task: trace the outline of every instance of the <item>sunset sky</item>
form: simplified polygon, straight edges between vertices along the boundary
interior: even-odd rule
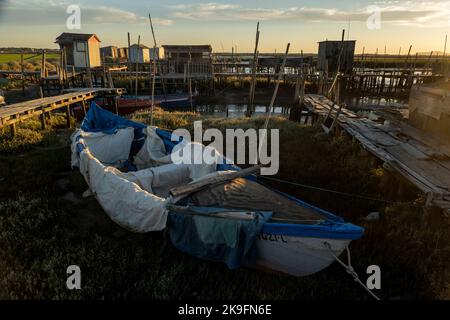
[[[237,46],[238,52],[249,52],[253,50],[256,22],[260,21],[261,27],[260,52],[284,51],[287,42],[291,42],[291,52],[298,52],[302,49],[306,52],[317,52],[317,41],[328,39],[340,39],[341,29],[346,29],[350,26],[350,38],[357,41],[357,53],[364,47],[366,52],[374,52],[378,48],[381,54],[386,46],[388,53],[398,53],[399,47],[404,53],[411,44],[414,52],[443,51],[445,36],[450,30],[450,1],[380,1],[280,0],[249,0],[245,1],[227,0],[204,1],[198,0],[127,0],[72,1],[58,0],[20,0],[4,1],[0,0],[0,47],[20,47],[55,48],[54,39],[62,32],[96,33],[102,41],[102,45],[112,45],[125,46],[127,42],[127,32],[131,33],[133,42],[137,42],[137,35],[141,34],[141,43],[152,45],[150,28],[148,21],[148,11],[152,14],[158,44],[212,44],[214,51],[231,51],[232,46]],[[66,10],[70,4],[78,4],[81,9],[81,30],[69,30],[66,26],[67,15]],[[380,29],[368,28],[366,21],[374,13],[372,5],[380,9]]]

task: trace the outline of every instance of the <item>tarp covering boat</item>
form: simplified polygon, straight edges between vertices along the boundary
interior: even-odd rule
[[[171,240],[175,247],[182,251],[199,258],[225,262],[230,269],[234,269],[240,266],[242,262],[252,248],[255,241],[263,226],[272,217],[272,212],[244,212],[232,211],[225,213],[223,208],[199,207],[192,207],[188,210],[185,210],[181,212],[173,211],[169,214],[169,231]],[[222,214],[220,218],[215,213]]]
[[[253,264],[299,276],[314,273],[328,266],[334,259],[323,245],[327,242],[335,254],[340,254],[351,241],[362,236],[364,230],[330,213],[290,196],[259,184],[254,176],[243,176],[224,181],[182,196],[173,196],[173,189],[189,187],[207,181],[214,181],[235,172],[242,172],[217,152],[215,156],[215,162],[207,164],[192,158],[190,164],[177,164],[172,162],[171,153],[181,152],[196,156],[188,152],[193,148],[205,148],[202,144],[188,142],[162,129],[134,122],[111,113],[92,103],[80,128],[72,136],[72,166],[78,166],[90,189],[111,219],[133,232],[145,232],[168,229],[172,243],[179,249],[200,258],[224,262],[231,268],[237,268],[250,254],[255,257]]]

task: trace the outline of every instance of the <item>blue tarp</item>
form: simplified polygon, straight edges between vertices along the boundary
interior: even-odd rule
[[[89,109],[81,124],[81,129],[86,132],[102,132],[108,134],[114,134],[117,130],[130,127],[134,128],[134,137],[131,148],[130,154],[133,155],[139,151],[144,143],[145,139],[144,130],[147,126],[144,124],[132,121],[128,119],[121,117],[98,106],[95,102],[92,101]]]
[[[163,142],[167,153],[172,153],[173,148],[179,143],[182,141],[182,137],[178,137],[174,135],[170,132],[165,130],[159,129],[161,128],[156,128],[156,132]],[[174,141],[172,141],[172,138],[178,138],[178,140]]]
[[[135,131],[145,129],[146,125],[126,119],[99,107],[95,102],[91,102],[90,108],[89,109],[81,124],[81,130],[88,132],[101,132],[109,134],[113,134],[119,129],[131,127],[135,128]]]
[[[252,220],[242,220],[214,217],[214,214],[230,210],[221,208],[201,207],[190,207],[192,214],[188,213],[184,213],[170,212],[168,219],[170,239],[175,247],[184,252],[192,255],[198,258],[224,262],[231,270],[239,267],[244,259],[249,253],[257,236],[260,232],[263,226],[272,216],[272,212],[256,212],[256,218]]]

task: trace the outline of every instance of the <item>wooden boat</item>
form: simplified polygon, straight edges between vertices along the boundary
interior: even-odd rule
[[[79,168],[94,195],[110,218],[123,227],[135,232],[147,232],[168,229],[172,243],[179,249],[196,257],[225,262],[232,269],[242,264],[274,270],[295,276],[304,276],[315,273],[329,266],[335,259],[332,253],[339,256],[352,240],[360,238],[364,232],[362,228],[346,222],[340,217],[276,190],[271,189],[259,183],[253,172],[258,168],[239,169],[219,154],[216,162],[209,164],[174,164],[171,156],[177,149],[191,147],[192,145],[164,130],[127,120],[100,108],[93,103],[79,130],[72,137],[72,165]]]
[[[166,95],[158,95],[154,97],[154,105],[167,109],[179,109],[190,108],[191,106],[195,106],[196,100],[196,95],[191,96],[191,97],[187,94],[170,94]],[[137,96],[139,97],[125,95],[118,98],[118,109],[119,115],[126,115],[131,114],[137,111],[148,109],[152,106],[152,101],[151,96]],[[100,98],[95,100],[98,106],[104,107],[108,105],[106,99]]]

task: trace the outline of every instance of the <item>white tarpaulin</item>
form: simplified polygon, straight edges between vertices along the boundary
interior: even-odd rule
[[[130,152],[131,145],[134,135],[134,128],[125,128],[117,130],[117,132],[113,134],[108,134],[101,132],[86,132],[78,129],[72,136],[72,167],[78,164],[78,158],[73,156],[76,155],[76,143],[79,142],[83,143],[90,151],[93,156],[104,164],[114,164],[118,162],[127,160]]]
[[[187,163],[173,164],[171,155],[167,154],[162,139],[158,136],[154,127],[148,127],[145,132],[146,136],[146,141],[134,159],[135,164],[139,164],[140,170],[136,171],[122,172],[113,166],[128,159],[133,137],[133,128],[119,129],[114,135],[97,132],[86,132],[79,130],[72,135],[72,166],[78,166],[91,190],[107,214],[117,223],[123,227],[136,232],[144,232],[161,230],[165,228],[167,217],[167,211],[166,206],[173,201],[169,194],[169,190],[176,186],[186,184],[216,171],[216,163],[202,163],[202,152],[206,146],[196,143],[182,142],[175,147],[173,152],[182,151],[180,153],[188,156]],[[79,154],[77,150],[77,143],[82,143],[85,147]],[[199,153],[191,152],[196,148],[201,151]]]
[[[110,166],[105,166],[92,156],[89,151],[85,149],[80,154],[80,170],[88,182],[91,190],[103,208],[114,221],[125,228],[135,232],[145,232],[161,230],[165,228],[167,217],[166,203],[170,200],[159,197],[140,188],[137,184],[127,180],[122,172],[115,168]]]

